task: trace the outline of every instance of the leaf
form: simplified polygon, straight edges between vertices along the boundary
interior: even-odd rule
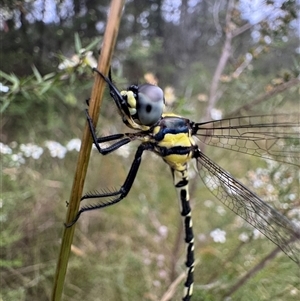
[[[78,33],[76,32],[74,36],[75,42],[75,50],[78,55],[82,54],[80,52],[82,48],[82,46],[80,38]]]
[[[41,89],[39,94],[41,95],[48,91],[51,87],[52,86],[52,82],[50,81],[46,82],[45,82],[42,88],[43,89]]]
[[[14,84],[18,84],[18,86],[20,82],[18,78],[18,77],[13,74],[10,75],[2,71],[0,71],[0,77],[2,77],[8,81]]]
[[[34,74],[36,78],[38,83],[44,82],[43,81],[43,79],[37,68],[33,65],[32,68]]]
[[[21,94],[23,95],[25,99],[30,100],[32,100],[32,95],[30,95],[27,91],[23,90],[21,90]]]
[[[8,99],[8,98],[4,100],[3,103],[2,105],[1,103],[0,112],[1,113],[3,113],[10,104],[11,103],[11,99]]]
[[[46,81],[56,76],[56,74],[57,73],[54,72],[44,75],[43,80]]]

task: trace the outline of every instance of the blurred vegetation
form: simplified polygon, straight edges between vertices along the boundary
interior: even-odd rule
[[[109,1],[101,1],[100,5],[92,1],[3,1],[0,9],[4,18],[0,21],[1,101],[1,216],[1,297],[3,301],[26,300],[50,300],[52,285],[68,199],[72,183],[77,153],[70,144],[73,138],[80,138],[85,120],[84,110],[93,82],[91,69],[101,47]],[[168,109],[197,121],[213,118],[214,114],[227,116],[234,112],[243,115],[283,112],[299,112],[299,32],[295,25],[299,23],[297,1],[268,1],[268,15],[257,21],[248,1],[143,1],[133,0],[126,3],[112,65],[114,80],[120,90],[130,84],[154,78],[166,92]],[[181,235],[181,221],[169,168],[151,154],[145,154],[139,174],[128,197],[120,204],[104,210],[83,214],[78,223],[66,280],[63,300],[160,300],[172,281],[184,271],[184,244]],[[192,201],[198,263],[195,272],[194,300],[259,300],[290,301],[299,299],[300,276],[298,267],[282,253],[262,267],[261,261],[276,247],[264,238],[256,238],[252,229],[243,224],[235,215],[213,198],[197,177],[192,177]],[[253,173],[258,177],[262,169],[265,184],[256,192],[267,200],[279,200],[273,204],[290,218],[297,218],[293,213],[299,206],[299,171],[275,165],[270,167],[267,163],[226,151],[205,149],[212,159],[253,189]],[[105,157],[92,153],[85,191],[116,187],[122,184],[127,174],[137,143]],[[108,93],[101,109],[102,114],[98,128],[99,136],[128,131],[119,119]],[[251,276],[225,299],[240,278],[256,266],[260,272]],[[218,228],[226,232],[226,242],[215,243],[209,233]],[[228,55],[220,75],[215,77],[220,60]],[[180,300],[182,289],[181,282],[172,300]],[[228,53],[223,47],[228,38],[231,44]],[[267,193],[271,182],[274,188],[272,197]],[[246,242],[239,238],[247,232]],[[280,180],[273,176],[280,171]],[[215,78],[217,85],[212,89]]]

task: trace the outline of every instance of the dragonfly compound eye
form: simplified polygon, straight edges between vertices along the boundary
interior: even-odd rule
[[[144,84],[138,87],[137,102],[137,118],[142,125],[150,126],[156,123],[161,117],[163,112],[164,106],[164,97],[162,89],[157,86],[149,84]]]

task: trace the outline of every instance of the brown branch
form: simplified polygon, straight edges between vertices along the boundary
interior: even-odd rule
[[[210,113],[213,108],[214,108],[216,103],[218,99],[218,91],[219,81],[227,62],[230,55],[231,50],[231,46],[232,34],[230,30],[230,22],[233,5],[233,0],[230,0],[228,4],[226,16],[226,22],[225,41],[220,58],[211,82],[209,96],[208,105],[206,109],[205,121],[210,119]]]
[[[231,47],[232,39],[236,37],[246,31],[250,29],[250,28],[255,25],[248,23],[245,24],[239,28],[231,29],[231,21],[232,13],[234,6],[234,0],[229,0],[228,4],[225,21],[225,40],[221,55],[217,66],[214,73],[210,87],[208,105],[206,109],[205,120],[211,120],[210,112],[215,106],[220,97],[220,93],[218,90],[220,79],[225,68],[229,58],[231,54]]]
[[[282,250],[278,247],[277,247],[263,259],[254,267],[249,271],[242,277],[238,280],[236,284],[231,287],[228,292],[227,292],[225,297],[229,297],[230,296],[242,286],[252,277],[266,266],[266,264],[276,256],[278,252],[279,252]]]
[[[252,27],[254,26],[254,24],[248,23],[247,23],[242,26],[232,31],[232,38],[234,38],[239,35],[248,30]]]
[[[160,301],[166,301],[171,300],[174,295],[176,292],[176,290],[180,283],[185,279],[187,273],[183,272],[171,283],[167,291],[165,292]]]
[[[271,90],[259,96],[251,102],[244,105],[232,112],[228,115],[225,116],[228,117],[232,117],[241,115],[242,112],[250,110],[251,108],[252,107],[261,103],[273,96],[278,94],[292,87],[300,84],[300,79],[296,78],[293,79],[275,87]]]
[[[79,209],[80,201],[92,146],[92,141],[87,123],[86,123],[84,131],[75,174],[66,219],[66,223],[70,223],[75,217]],[[109,69],[112,55],[116,40],[120,22],[122,10],[124,5],[124,1],[112,0],[105,32],[102,45],[101,55],[98,60],[98,68],[102,73],[107,74]],[[67,267],[69,257],[75,229],[75,225],[64,229],[60,252],[57,264],[53,287],[51,301],[59,301],[61,300]],[[101,100],[104,91],[105,83],[100,76],[96,76],[92,90],[89,111],[95,125],[99,116]]]

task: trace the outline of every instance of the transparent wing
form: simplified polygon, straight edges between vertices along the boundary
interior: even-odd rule
[[[207,187],[218,199],[235,213],[241,217],[258,230],[269,239],[278,246],[294,261],[300,266],[300,229],[288,219],[262,200],[237,180],[202,153],[200,151],[197,159],[197,163],[200,176]]]
[[[194,123],[192,134],[194,135],[205,144],[265,158],[272,159],[277,161],[300,166],[300,114],[281,114],[277,115],[269,115],[251,116],[225,119],[203,123]]]

